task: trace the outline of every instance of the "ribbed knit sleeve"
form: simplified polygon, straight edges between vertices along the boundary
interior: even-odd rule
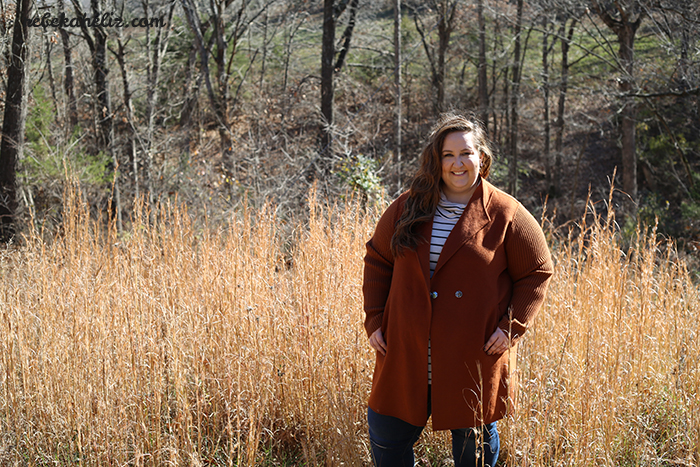
[[[505,243],[509,274],[513,282],[512,296],[508,315],[501,320],[499,327],[516,339],[524,334],[532,322],[544,302],[548,284],[553,272],[553,265],[542,229],[535,219],[525,208],[520,205],[506,234]]]
[[[390,289],[394,263],[394,259],[391,249],[391,241],[404,199],[404,197],[393,202],[380,218],[373,236],[366,244],[366,254],[364,260],[364,273],[363,288],[365,319],[365,328],[368,336],[381,327],[384,309]]]

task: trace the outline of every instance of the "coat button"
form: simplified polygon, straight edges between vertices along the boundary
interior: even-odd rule
[[[430,293],[430,296],[432,299],[436,299],[438,295],[439,294],[435,291],[434,291]]]
[[[455,297],[458,298],[462,298],[463,294],[462,291],[456,291],[455,293]]]

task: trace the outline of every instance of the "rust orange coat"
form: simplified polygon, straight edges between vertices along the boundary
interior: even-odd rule
[[[503,417],[507,411],[509,390],[508,354],[489,356],[483,350],[486,341],[499,326],[516,341],[527,329],[543,303],[553,266],[542,230],[531,214],[515,199],[483,180],[444,245],[432,279],[429,272],[429,244],[433,221],[424,224],[419,231],[425,240],[417,248],[397,257],[392,256],[390,244],[396,222],[401,214],[407,195],[403,194],[383,214],[372,237],[367,244],[363,286],[366,331],[369,336],[381,326],[387,346],[386,356],[377,353],[369,405],[375,412],[396,417],[419,427],[427,423],[428,379],[428,343],[430,338],[432,361],[432,423],[435,430],[472,427],[495,421]]]

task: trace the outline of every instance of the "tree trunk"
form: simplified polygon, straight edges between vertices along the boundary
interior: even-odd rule
[[[479,109],[480,119],[485,129],[488,133],[488,115],[489,99],[487,75],[486,48],[486,33],[484,13],[483,11],[484,7],[483,0],[477,0],[477,10],[479,34],[478,72],[478,87]]]
[[[148,62],[147,69],[147,94],[146,119],[147,125],[145,143],[145,180],[149,203],[154,204],[154,181],[153,142],[155,127],[156,104],[158,99],[158,89],[161,60],[167,48],[170,35],[170,29],[156,28],[155,38],[151,41],[151,27],[146,27],[146,38]],[[153,17],[148,0],[142,0],[142,6],[145,17]],[[176,0],[172,0],[169,6],[167,25],[171,23]]]
[[[622,4],[616,1],[609,11],[596,0],[592,3],[600,18],[616,34],[619,45],[619,56],[621,77],[618,81],[618,86],[622,96],[622,108],[620,112],[621,122],[621,149],[623,172],[623,188],[634,201],[637,197],[637,165],[635,141],[636,137],[635,131],[637,108],[633,97],[629,96],[634,87],[634,45],[635,35],[645,14],[645,10],[636,0]]]
[[[439,5],[438,11],[441,13],[438,22],[438,54],[436,66],[436,74],[434,77],[434,84],[436,95],[435,113],[438,115],[445,111],[445,81],[446,55],[452,29],[451,24],[447,17],[449,5],[445,2]]]
[[[59,26],[58,30],[61,37],[64,57],[64,90],[66,98],[66,108],[65,112],[69,125],[69,132],[72,132],[78,123],[77,101],[75,97],[73,71],[72,55],[70,47],[69,35],[66,29]],[[64,13],[64,4],[62,0],[59,3],[60,13]]]
[[[234,164],[232,150],[232,142],[229,118],[230,91],[229,80],[229,68],[226,62],[226,54],[228,50],[228,42],[226,38],[226,29],[224,17],[224,6],[218,1],[216,4],[215,17],[212,22],[214,27],[213,34],[216,47],[213,56],[216,64],[217,74],[218,97],[214,103],[215,112],[219,123],[219,131],[223,168],[225,174],[231,181],[235,176]],[[231,59],[235,55],[238,43],[238,32],[235,28],[232,35],[237,36],[232,40]],[[245,3],[241,4],[241,9],[245,8]],[[239,10],[239,18],[243,11]]]
[[[119,178],[119,162],[114,147],[114,126],[109,91],[107,59],[107,35],[103,25],[89,28],[85,20],[86,16],[79,0],[71,0],[77,17],[84,19],[80,23],[80,27],[91,54],[91,59],[93,70],[93,78],[96,94],[95,111],[98,129],[98,147],[111,157],[108,169],[114,175],[112,189],[115,205],[117,228],[120,232],[122,228],[122,219]],[[99,0],[90,0],[92,18],[98,18],[102,16]]]
[[[323,122],[321,146],[322,153],[330,153],[330,146],[332,139],[333,111],[334,88],[333,75],[333,64],[335,52],[335,31],[334,0],[324,0],[323,19],[322,53],[321,76],[321,112],[324,120]]]
[[[553,179],[553,186],[554,194],[559,194],[561,190],[561,172],[563,152],[563,136],[565,124],[565,103],[568,90],[568,83],[569,67],[568,54],[577,21],[576,19],[572,19],[566,38],[561,38],[561,72],[557,109],[557,117],[555,123],[555,159]],[[565,27],[566,21],[563,22]]]
[[[59,107],[57,97],[54,75],[53,74],[52,59],[51,55],[52,49],[52,43],[48,36],[45,36],[46,67],[48,80],[51,93],[56,122],[57,124],[60,123],[60,120],[58,112]]]
[[[337,52],[338,56],[335,64],[333,68],[334,73],[338,73],[342,67],[350,47],[353,32],[356,22],[356,16],[359,0],[351,0],[350,4],[349,17],[347,25],[341,38],[343,44]],[[340,10],[336,10],[336,22],[339,15]]]
[[[31,6],[31,0],[17,0],[9,67],[7,74],[6,96],[2,132],[2,140],[0,144],[0,242],[9,243],[14,236],[16,228],[15,219],[17,209],[16,182],[16,163],[22,157],[26,112],[26,73],[27,43],[29,30],[28,23]]]
[[[100,145],[110,157],[111,161],[109,168],[113,173],[113,180],[112,191],[115,205],[117,228],[120,233],[122,229],[122,215],[120,195],[119,170],[119,161],[114,146],[114,125],[109,90],[107,56],[107,34],[103,27],[94,28],[94,47],[92,57],[94,76],[97,94],[97,117],[100,130]],[[91,4],[93,17],[101,17],[101,11],[97,0],[91,0]]]
[[[260,77],[258,87],[261,93],[262,93],[264,85],[266,68],[266,63],[269,43],[268,38],[269,15],[266,10],[263,25],[262,52],[260,72]],[[273,31],[273,36],[275,35]]]
[[[637,174],[636,143],[636,104],[633,97],[623,97],[621,116],[621,131],[623,178],[623,188],[634,201],[637,197]],[[636,28],[632,29],[629,25],[618,32],[618,38],[620,45],[620,57],[626,75],[619,81],[620,92],[624,95],[630,93],[633,88],[634,72],[633,68],[634,60],[634,43]]]
[[[543,151],[542,155],[545,167],[545,178],[548,185],[551,185],[552,177],[551,171],[550,150],[551,125],[550,123],[549,84],[549,53],[550,49],[549,38],[549,23],[548,19],[545,15],[542,20],[543,33],[542,46],[542,83],[543,105],[543,116],[544,132]]]
[[[133,172],[134,197],[138,198],[140,194],[139,163],[136,148],[136,135],[132,97],[132,92],[130,88],[126,63],[126,49],[129,39],[124,44],[122,30],[118,28],[117,46],[117,50],[109,48],[116,58],[119,65],[122,79],[123,101],[127,123],[129,127],[128,146],[128,159],[131,163]]]
[[[101,26],[94,29],[94,46],[92,50],[92,61],[94,76],[94,81],[96,88],[98,123],[100,130],[100,147],[107,152],[111,152],[113,141],[113,123],[109,91],[107,59],[107,35],[105,30]],[[91,0],[92,11],[93,17],[100,17],[101,13],[97,0]]]
[[[182,0],[182,4],[189,26],[193,33],[195,48],[199,54],[201,68],[200,72],[201,76],[204,81],[207,93],[210,103],[215,110],[217,107],[217,97],[214,92],[209,69],[209,51],[204,40],[204,31],[194,2],[187,0]]]
[[[284,71],[282,93],[285,106],[286,108],[287,100],[287,88],[288,84],[290,60],[292,56],[292,46],[294,38],[299,29],[307,17],[305,16],[295,25],[293,24],[287,37],[287,41],[285,42]],[[292,18],[292,24],[296,18],[296,11]]]
[[[402,192],[401,169],[401,150],[402,128],[402,99],[401,76],[401,0],[394,0],[394,74],[395,96],[395,153],[397,172],[397,192]]]
[[[433,103],[434,113],[437,115],[444,111],[445,91],[445,66],[447,51],[453,26],[453,22],[458,0],[451,3],[447,0],[434,0],[429,3],[430,8],[436,12],[437,18],[438,46],[436,53],[434,47],[429,43],[425,28],[419,18],[418,12],[414,9],[414,22],[418,31],[430,66],[431,76],[431,83],[434,92],[433,99]]]
[[[520,76],[521,32],[523,8],[523,0],[518,0],[517,7],[517,15],[514,32],[515,38],[513,62],[511,68],[512,87],[509,102],[510,115],[509,136],[509,146],[510,158],[508,187],[509,191],[512,196],[517,196],[518,184],[518,142],[519,92]]]
[[[499,144],[502,144],[502,138],[503,126],[496,112],[498,101],[497,103],[498,95],[496,92],[498,85],[498,79],[499,73],[497,59],[491,60],[491,88],[489,94],[489,113],[493,123],[491,133],[491,138]],[[493,45],[494,55],[497,56],[503,49],[503,36],[500,30],[500,24],[498,15],[494,16],[493,33]],[[506,93],[508,88],[507,81],[508,69],[504,70],[504,78]]]
[[[185,69],[185,92],[184,101],[180,117],[179,124],[184,130],[186,146],[183,149],[189,153],[190,147],[190,135],[192,123],[192,117],[198,98],[199,83],[202,78],[201,74],[195,78],[197,51],[194,47],[189,53],[187,65]]]

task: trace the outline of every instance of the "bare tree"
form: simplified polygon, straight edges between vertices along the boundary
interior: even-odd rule
[[[154,169],[153,154],[155,126],[156,106],[158,99],[158,94],[161,64],[167,50],[170,37],[171,27],[156,27],[154,32],[148,21],[146,28],[147,82],[146,122],[147,126],[144,141],[145,146],[146,184],[149,202],[154,203]],[[167,16],[166,25],[171,26],[176,0],[167,0],[162,4],[154,4],[147,0],[142,0],[142,8],[146,18],[162,16]],[[134,169],[138,169],[138,164],[134,163]]]
[[[551,33],[551,18],[546,14],[542,14],[542,81],[543,111],[543,122],[544,126],[543,131],[543,148],[542,157],[544,161],[545,169],[545,175],[547,183],[551,185],[552,178],[550,156],[551,127],[550,118],[550,80],[549,57],[556,40],[550,41]]]
[[[618,0],[608,3],[604,3],[598,0],[593,0],[593,7],[604,23],[616,34],[619,46],[618,57],[621,75],[618,79],[618,86],[622,95],[620,115],[621,119],[621,133],[623,176],[623,188],[632,199],[637,199],[637,166],[636,143],[636,122],[637,108],[634,98],[629,96],[635,88],[635,72],[634,45],[636,33],[646,14],[641,2],[637,0]]]
[[[74,87],[73,62],[69,35],[66,29],[59,23],[58,31],[61,38],[63,51],[64,63],[64,88],[66,103],[66,108],[65,112],[69,125],[68,131],[71,133],[78,123],[78,117],[77,104]],[[59,13],[65,14],[65,8],[63,0],[59,0]]]
[[[334,120],[333,112],[334,90],[334,74],[340,71],[343,65],[349,49],[355,24],[359,0],[324,0],[323,19],[322,55],[321,60],[321,112],[324,120],[321,135],[322,152],[330,151],[330,144],[332,140],[332,127]],[[335,34],[338,21],[340,17],[349,6],[349,11],[347,24],[340,40],[342,44],[338,50],[336,50]]]
[[[111,163],[109,169],[114,171],[113,188],[117,225],[120,231],[122,227],[122,219],[121,198],[119,180],[119,163],[114,146],[114,126],[111,101],[109,90],[107,52],[107,43],[108,35],[103,25],[93,23],[91,28],[88,27],[87,17],[79,0],[71,0],[76,14],[81,19],[80,24],[82,35],[90,51],[96,97],[94,104],[96,108],[95,114],[99,132],[98,142],[101,149],[110,156]],[[91,14],[93,18],[101,18],[104,10],[100,0],[90,0]]]
[[[2,140],[0,144],[0,242],[10,242],[15,233],[15,218],[17,206],[16,167],[17,161],[22,157],[26,113],[27,45],[29,32],[28,23],[32,5],[31,0],[17,0],[9,67],[7,77],[6,94],[2,133]]]
[[[304,23],[308,19],[309,15],[305,12],[300,15],[300,13],[297,9],[293,9],[289,14],[291,24],[287,33],[284,48],[285,51],[283,60],[284,66],[282,90],[283,100],[286,107],[287,101],[287,91],[289,76],[290,63],[292,55],[292,50],[294,39],[299,30]],[[301,16],[301,18],[297,21],[297,16]]]
[[[132,164],[134,192],[135,197],[139,198],[139,182],[136,151],[136,141],[138,137],[135,125],[133,99],[132,101],[133,92],[131,88],[126,61],[127,55],[126,48],[131,38],[124,39],[123,31],[120,27],[117,31],[116,44],[117,48],[108,47],[117,60],[121,74],[122,80],[123,105],[127,123],[129,127],[128,145],[128,157]]]
[[[401,75],[401,0],[394,0],[394,76],[395,98],[395,157],[397,169],[397,192],[402,191],[401,172],[401,151],[402,129],[402,98]]]
[[[503,120],[507,118],[508,107],[507,106],[509,85],[508,87],[508,72],[509,70],[507,66],[501,66],[497,57],[508,55],[505,44],[507,35],[503,32],[501,23],[502,19],[500,14],[495,14],[492,19],[493,31],[493,43],[491,47],[493,51],[494,59],[490,62],[491,75],[492,77],[488,93],[489,97],[489,107],[492,118],[492,128],[491,132],[492,138],[500,144],[502,143],[504,130],[507,126]],[[500,117],[498,113],[498,102],[499,96],[497,92],[500,80],[503,80],[503,107],[505,110]]]
[[[517,0],[517,12],[514,27],[514,40],[515,42],[513,56],[511,63],[511,89],[508,101],[509,121],[509,172],[508,187],[509,191],[513,196],[517,196],[518,184],[518,126],[520,97],[521,63],[521,50],[522,44],[521,37],[523,10],[523,0]]]
[[[52,63],[53,41],[53,36],[49,34],[45,34],[43,37],[44,41],[45,61],[46,59],[45,65],[46,75],[48,79],[49,85],[54,111],[54,117],[56,122],[59,123],[58,104],[55,80]]]
[[[213,108],[219,131],[223,166],[223,170],[228,180],[232,181],[234,177],[234,164],[232,150],[232,136],[229,116],[236,98],[231,95],[232,73],[234,58],[239,51],[240,42],[249,27],[275,0],[267,0],[256,7],[252,0],[213,0],[208,3],[208,10],[204,11],[194,0],[181,0],[187,19],[188,24],[195,37],[195,46],[199,53],[201,69],[210,103]],[[216,89],[213,84],[209,64],[211,58],[215,66]],[[254,55],[238,84],[239,89],[244,81],[255,57]]]
[[[333,63],[335,55],[335,33],[337,16],[336,11],[336,0],[324,0],[323,15],[323,30],[322,47],[321,70],[321,111],[324,121],[322,131],[322,140],[321,144],[324,151],[329,147],[332,137],[333,111],[334,90],[333,67]]]
[[[184,151],[189,155],[191,140],[191,136],[193,123],[193,114],[198,103],[198,97],[199,89],[203,77],[203,73],[197,73],[196,67],[197,59],[197,49],[193,48],[189,51],[184,73],[184,94],[182,107],[180,112],[179,125],[183,130],[184,142],[182,146]]]
[[[566,99],[568,91],[569,67],[570,69],[569,56],[569,52],[575,29],[577,22],[576,17],[571,19],[567,29],[567,20],[565,17],[560,27],[559,37],[561,48],[559,88],[557,106],[557,116],[555,122],[555,158],[553,178],[553,189],[555,194],[561,192],[561,182],[563,147],[563,139],[565,124],[565,115]],[[567,31],[565,36],[564,31]]]
[[[650,30],[655,34],[655,39],[661,46],[664,56],[670,64],[676,62],[674,67],[651,67],[642,62],[636,67],[641,85],[634,89],[633,97],[639,99],[655,118],[657,131],[665,134],[673,145],[666,155],[667,164],[662,168],[651,167],[649,159],[644,160],[641,172],[650,189],[675,190],[693,202],[695,183],[692,162],[687,156],[693,152],[681,139],[685,138],[694,139],[693,133],[697,134],[698,110],[697,97],[700,93],[700,62],[698,58],[698,37],[700,33],[700,12],[694,2],[689,0],[680,0],[672,2],[657,2],[642,5],[649,21]],[[679,162],[686,176],[682,178],[675,167]],[[663,58],[656,56],[642,58],[656,62]],[[646,130],[646,136],[650,136],[653,131]],[[674,119],[676,128],[672,128]],[[673,180],[670,186],[667,181]]]
[[[431,82],[434,92],[434,111],[436,115],[445,110],[445,79],[446,59],[451,35],[454,29],[455,16],[459,0],[429,0],[426,4],[430,11],[434,12],[438,38],[437,51],[428,37],[428,30],[417,7],[412,7],[415,26],[420,35],[423,46],[430,66],[431,76]]]
[[[700,11],[697,7],[697,2],[693,0],[676,0],[665,2],[661,1],[653,5],[658,13],[658,18],[654,15],[648,14],[660,34],[669,38],[666,47],[672,51],[677,63],[677,67],[673,76],[670,81],[676,84],[681,92],[695,92],[700,84],[699,61],[697,57],[697,45],[700,34]]]
[[[108,152],[112,152],[113,132],[113,118],[109,90],[107,54],[107,32],[103,26],[98,24],[91,28],[88,27],[87,21],[80,21],[82,36],[89,48],[91,55],[91,61],[93,69],[93,79],[95,87],[97,118],[99,133],[99,143],[101,148]],[[100,0],[90,0],[91,16],[97,18],[101,17],[103,10]],[[88,18],[79,0],[71,0],[78,18],[84,19]]]
[[[570,16],[580,16],[580,11],[573,13],[577,7],[571,4],[570,0],[540,0],[539,11],[541,26],[539,31],[542,35],[541,55],[542,59],[541,84],[543,103],[543,149],[541,155],[545,168],[545,177],[547,185],[547,192],[554,196],[557,192],[560,174],[554,170],[551,151],[552,127],[556,130],[557,146],[557,151],[562,151],[565,103],[568,84],[569,62],[568,55],[576,21],[574,19],[567,37],[566,28]],[[551,106],[551,92],[556,84],[556,78],[552,65],[556,62],[555,47],[558,41],[561,43],[560,69],[559,90],[557,113],[557,120],[552,123]],[[557,153],[556,158],[560,168],[561,154]]]
[[[477,0],[477,13],[479,36],[478,67],[478,88],[479,110],[480,119],[485,127],[488,131],[489,94],[488,89],[487,71],[486,50],[486,28],[484,12],[484,0]]]

